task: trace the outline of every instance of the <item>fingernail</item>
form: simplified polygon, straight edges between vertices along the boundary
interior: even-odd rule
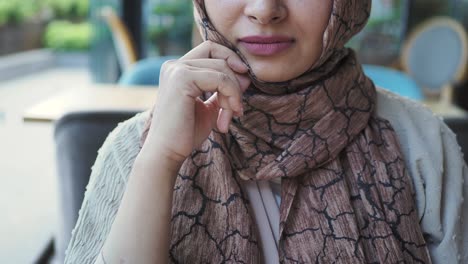
[[[245,65],[242,61],[238,60],[233,60],[232,65],[233,68],[235,68],[234,70],[241,73],[245,73],[248,69],[247,65]]]
[[[240,109],[240,108],[239,104],[238,104],[236,99],[233,97],[229,97],[228,101],[232,110],[237,111],[241,110]]]
[[[249,86],[251,81],[250,78],[244,75],[241,75],[239,78],[241,86],[241,88],[243,91],[247,90],[247,89]]]

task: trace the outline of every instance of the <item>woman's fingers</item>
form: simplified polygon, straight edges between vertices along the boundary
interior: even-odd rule
[[[217,127],[219,131],[223,133],[227,133],[229,128],[229,125],[231,121],[233,115],[233,111],[232,110],[224,109],[220,109],[219,111],[217,122]]]
[[[229,49],[213,42],[208,41],[195,48],[180,59],[166,62],[161,68],[159,106],[175,115],[179,115],[179,119],[185,121],[172,121],[164,120],[166,129],[159,134],[169,135],[179,127],[194,126],[194,135],[189,134],[192,129],[187,129],[187,140],[192,140],[199,143],[214,127],[220,131],[226,133],[233,116],[239,116],[243,115],[242,94],[250,84],[250,80],[247,75],[248,68],[236,53]],[[200,97],[208,91],[214,94],[203,106]],[[186,153],[186,149],[178,151]],[[195,111],[192,110],[195,105]]]
[[[240,84],[241,91],[244,92],[247,90],[251,83],[251,79],[247,75],[243,74],[245,75],[236,74],[236,76]]]
[[[233,116],[243,116],[243,109],[240,112],[222,108],[219,103],[218,93],[214,93],[209,99],[204,102],[206,108],[212,115],[211,123],[213,127],[217,127],[220,132],[225,133],[227,132],[230,123]]]
[[[184,89],[186,94],[194,98],[197,98],[205,92],[218,92],[218,105],[222,108],[239,112],[242,110],[241,95],[242,91],[237,81],[233,80],[228,74],[221,72],[210,70],[199,70],[195,71],[191,71],[190,76],[188,77],[191,83]]]
[[[246,74],[248,69],[236,53],[220,45],[211,42],[207,42],[195,48],[180,59],[165,62],[161,69],[158,97],[147,142],[154,142],[150,145],[160,148],[159,153],[166,153],[168,157],[174,157],[177,162],[184,162],[180,157],[187,157],[192,152],[194,147],[199,146],[204,142],[214,128],[222,132],[227,132],[233,115],[241,116],[242,112],[242,94],[247,88],[250,82]],[[209,100],[203,101],[200,96],[210,91],[214,94]],[[174,134],[178,134],[177,141],[173,140]]]
[[[204,69],[211,69],[225,74],[217,77],[219,80],[217,90],[219,93],[216,98],[220,108],[222,108],[219,115],[218,125],[224,125],[225,129],[233,115],[239,116],[243,114],[242,104],[241,100],[242,94],[250,86],[250,79],[245,74],[249,69],[235,52],[226,47],[210,41],[206,41],[192,50],[180,59],[178,62],[191,66],[193,71],[204,71]],[[230,77],[231,81],[236,82],[240,90],[239,97],[229,94],[229,84],[224,85],[220,84],[228,80],[226,76]],[[207,78],[203,80],[198,79],[194,81],[196,85],[202,91],[207,91],[202,88],[209,82],[213,82],[212,78]],[[206,87],[208,90],[213,92],[210,87]]]
[[[250,79],[247,75],[234,72],[228,65],[226,61],[222,59],[198,59],[194,60],[189,60],[179,61],[181,63],[191,66],[193,70],[197,70],[211,69],[219,71],[224,73],[230,76],[239,83],[241,90],[244,91],[247,89],[250,84]]]
[[[180,58],[181,61],[199,59],[204,58],[221,59],[226,61],[230,68],[236,72],[241,73],[246,73],[248,70],[248,68],[236,53],[228,48],[224,46],[218,44],[211,41],[206,41],[201,44],[193,49],[184,56]]]

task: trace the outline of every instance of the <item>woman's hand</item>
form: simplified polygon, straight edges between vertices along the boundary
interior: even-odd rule
[[[242,101],[242,93],[249,87],[250,81],[246,74],[249,69],[234,52],[225,47],[210,41],[206,41],[193,49],[180,59],[166,62],[161,69],[158,96],[152,122],[147,139],[143,147],[147,151],[153,153],[161,158],[166,158],[179,165],[189,156],[193,149],[199,146],[206,140],[212,129],[216,129],[221,132],[226,133],[233,116],[239,116],[243,114]],[[200,100],[200,96],[205,92],[215,92],[207,101]]]

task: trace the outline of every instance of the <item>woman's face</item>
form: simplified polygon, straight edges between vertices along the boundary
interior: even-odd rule
[[[323,35],[329,20],[332,6],[332,0],[205,0],[205,4],[208,15],[212,23],[218,31],[239,49],[246,58],[257,78],[264,81],[271,82],[287,81],[296,77],[307,71],[321,55]]]

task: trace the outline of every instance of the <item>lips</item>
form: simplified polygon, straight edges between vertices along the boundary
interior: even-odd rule
[[[262,56],[270,56],[278,54],[291,47],[294,43],[294,39],[284,36],[250,36],[239,39],[239,43],[250,53],[253,55]]]

